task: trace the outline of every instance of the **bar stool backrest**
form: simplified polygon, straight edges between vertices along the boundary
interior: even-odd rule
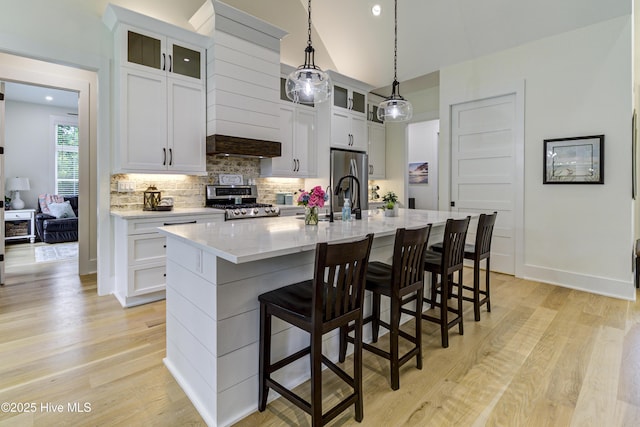
[[[369,234],[364,239],[354,242],[334,244],[319,243],[316,248],[315,269],[313,283],[314,288],[312,321],[315,325],[335,321],[340,322],[342,317],[352,315],[361,309],[364,298],[366,272],[374,234]]]
[[[445,226],[443,241],[442,272],[448,275],[463,268],[464,258],[464,253],[466,236],[470,220],[470,216],[466,218],[457,220],[453,219],[448,219]]]
[[[497,212],[489,215],[485,214],[481,214],[479,218],[474,250],[475,254],[475,258],[479,260],[484,259],[490,256],[491,244],[493,231],[497,216]]]
[[[424,274],[424,258],[428,240],[431,229],[431,223],[426,226],[418,229],[409,229],[401,228],[396,230],[394,249],[392,264],[392,283],[394,295],[398,296],[401,289],[408,287],[418,282],[422,282]]]

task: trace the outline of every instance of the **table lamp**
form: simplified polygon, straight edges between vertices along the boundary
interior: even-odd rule
[[[15,193],[12,199],[11,204],[11,208],[16,210],[23,209],[25,205],[24,201],[20,197],[20,191],[26,191],[30,190],[29,178],[16,177],[14,178],[7,178],[7,191],[12,191]]]

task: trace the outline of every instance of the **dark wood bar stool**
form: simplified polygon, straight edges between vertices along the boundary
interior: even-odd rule
[[[391,388],[396,391],[399,387],[399,368],[415,356],[417,368],[422,370],[421,329],[421,316],[424,285],[423,281],[424,273],[424,257],[431,228],[431,223],[425,227],[417,229],[407,229],[401,228],[396,230],[393,256],[391,265],[377,261],[369,262],[366,280],[366,290],[372,291],[372,314],[364,320],[364,324],[372,322],[372,342],[377,342],[380,324],[390,331],[390,351],[385,351],[378,347],[366,343],[362,344],[363,348],[390,361]],[[417,309],[410,313],[415,316],[415,337],[400,330],[400,319],[402,306],[411,301],[416,301]],[[352,325],[349,330],[341,329],[340,350],[340,361],[344,362],[347,348],[347,341],[352,343],[356,340],[348,334],[356,327]],[[380,307],[381,295],[390,298],[390,320],[388,324],[380,319]],[[399,355],[399,340],[400,336],[413,344],[412,348],[402,356]]]
[[[438,252],[431,250],[426,251],[424,266],[425,270],[431,273],[431,293],[430,298],[424,298],[424,301],[429,303],[431,307],[440,307],[440,315],[436,317],[422,312],[422,318],[439,324],[441,331],[442,347],[448,348],[448,330],[457,324],[461,335],[463,334],[462,301],[462,290],[464,259],[464,248],[470,217],[458,220],[448,219],[445,226],[443,241],[443,252]],[[454,285],[459,287],[456,296],[457,304],[455,308],[449,306],[450,290]],[[437,300],[438,289],[440,289],[441,298],[439,304]],[[456,271],[459,275],[456,283],[453,276]],[[449,320],[449,313],[454,313],[455,317]],[[441,278],[438,284],[438,274]]]
[[[364,295],[366,271],[374,234],[370,234],[357,242],[335,244],[317,243],[313,279],[291,285],[260,295],[259,380],[259,411],[265,411],[269,389],[274,390],[310,415],[312,419],[312,426],[322,426],[355,403],[355,419],[360,422],[363,417],[362,376],[362,306]],[[322,335],[337,328],[346,326],[351,322],[355,322],[354,372],[352,377],[322,354]],[[272,315],[277,317],[309,333],[311,342],[309,346],[275,363],[271,363],[271,331]],[[307,401],[272,378],[272,373],[306,355],[310,355],[311,369],[311,401]],[[322,363],[353,388],[353,392],[324,414],[322,410]]]
[[[474,244],[465,244],[464,258],[474,262],[474,279],[472,287],[462,285],[463,290],[472,291],[474,296],[470,297],[463,295],[463,300],[473,302],[474,304],[474,317],[475,321],[480,321],[480,309],[483,304],[486,304],[488,312],[491,312],[490,297],[490,256],[492,236],[497,216],[497,211],[492,214],[481,214],[478,221],[476,236]],[[480,262],[486,259],[486,266],[485,289],[480,289]],[[431,250],[442,252],[442,243],[432,245]]]

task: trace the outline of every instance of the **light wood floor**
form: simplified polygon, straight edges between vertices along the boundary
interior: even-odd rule
[[[362,424],[355,423],[352,409],[334,420],[333,426],[640,426],[640,310],[637,304],[495,274],[492,278],[492,314],[483,309],[481,322],[474,322],[470,304],[466,305],[464,337],[452,331],[448,350],[440,347],[439,331],[433,325],[424,323],[424,368],[419,372],[411,362],[402,368],[400,391],[390,391],[387,363],[365,351],[364,365],[365,415]],[[0,289],[0,402],[35,403],[35,411],[19,413],[0,411],[0,426],[45,426],[62,425],[85,426],[202,426],[203,421],[162,363],[165,350],[165,303],[159,302],[124,310],[112,296],[96,297],[96,275],[78,277],[75,262],[43,263],[16,262],[11,247],[7,255],[7,284]],[[309,426],[309,417],[288,403],[278,400],[270,403],[264,413],[255,413],[239,422],[236,426]],[[90,412],[69,412],[68,403],[90,404]],[[324,384],[335,389],[335,381],[328,373]],[[327,403],[345,389],[338,387],[339,392],[327,393]],[[63,412],[50,412],[58,404],[63,405]]]

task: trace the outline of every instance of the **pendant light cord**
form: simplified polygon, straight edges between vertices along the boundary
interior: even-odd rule
[[[394,14],[395,12],[394,25],[394,33],[395,37],[394,48],[394,82],[397,81],[397,0],[395,0],[395,7]],[[394,94],[395,92],[395,87],[393,90]]]
[[[308,3],[308,46],[310,46],[312,45],[311,36],[311,28],[312,24],[311,17],[311,0],[309,0]]]

